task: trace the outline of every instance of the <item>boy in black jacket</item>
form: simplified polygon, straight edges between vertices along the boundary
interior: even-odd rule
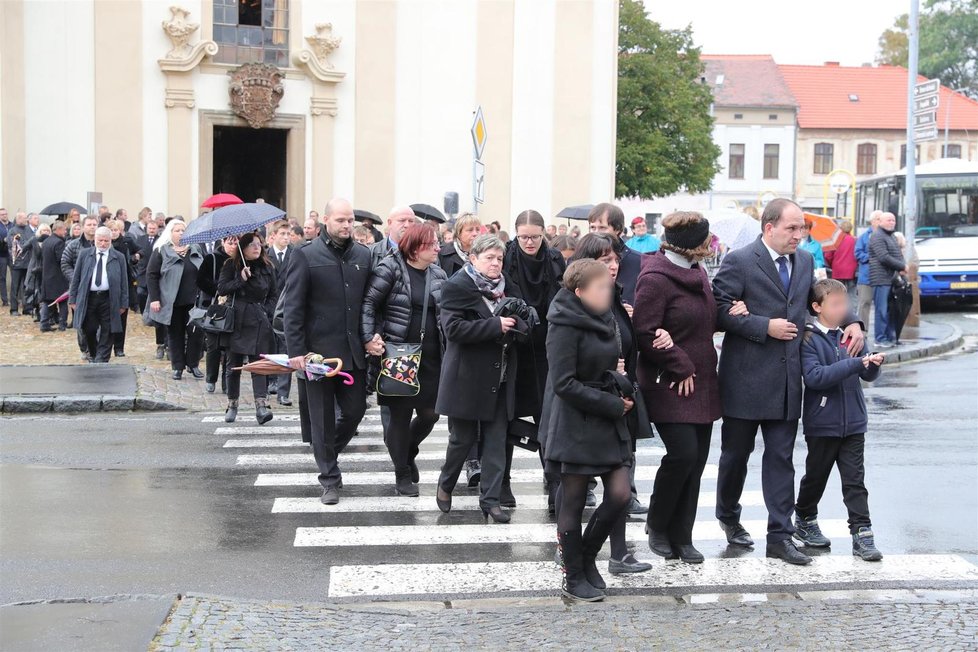
[[[826,279],[814,283],[812,308],[817,316],[816,322],[807,324],[801,348],[802,369],[805,386],[803,405],[803,429],[808,448],[805,474],[801,481],[796,505],[795,538],[807,546],[828,548],[832,542],[821,533],[817,520],[817,508],[833,466],[838,466],[853,544],[853,555],[867,561],[880,561],[883,555],[875,547],[868,506],[868,493],[864,484],[864,445],[868,419],[860,380],[872,381],[879,377],[883,354],[867,354],[864,348],[859,357],[850,357],[841,341],[841,325],[850,311],[846,287],[838,280]]]

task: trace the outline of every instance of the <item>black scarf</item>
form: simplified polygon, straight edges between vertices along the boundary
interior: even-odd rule
[[[516,259],[516,266],[519,277],[519,285],[525,301],[536,309],[541,315],[545,315],[554,292],[553,288],[552,269],[547,252],[546,245],[542,245],[534,256],[527,255],[522,249],[517,246]]]

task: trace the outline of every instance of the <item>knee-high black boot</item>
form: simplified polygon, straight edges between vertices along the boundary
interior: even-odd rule
[[[603,502],[591,516],[583,535],[583,544],[582,548],[583,566],[587,579],[594,587],[602,590],[606,588],[606,584],[598,571],[596,564],[596,556],[611,533],[619,514],[610,514]]]
[[[605,594],[589,582],[583,567],[582,536],[579,529],[558,532],[558,554],[560,558],[563,576],[562,581],[562,594],[567,598],[591,602],[604,600]]]

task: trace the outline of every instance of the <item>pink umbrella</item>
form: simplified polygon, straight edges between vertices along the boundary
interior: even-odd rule
[[[49,307],[53,307],[58,304],[68,299],[69,295],[69,292],[65,292],[48,305]]]
[[[236,204],[240,204],[245,203],[240,198],[233,194],[227,193],[219,193],[207,199],[201,206],[203,208],[216,208]]]

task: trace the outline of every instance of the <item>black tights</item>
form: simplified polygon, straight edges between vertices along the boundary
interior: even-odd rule
[[[588,486],[591,476],[576,474],[561,474],[561,484],[558,497],[559,503],[557,518],[558,532],[580,529],[582,520]],[[620,521],[631,499],[629,467],[621,466],[601,475],[604,491],[602,500],[591,519]]]
[[[390,416],[385,435],[385,442],[395,468],[395,472],[399,474],[410,472],[410,465],[418,455],[420,445],[431,432],[440,417],[433,408],[419,408],[415,409],[409,406],[391,406],[390,411]]]

